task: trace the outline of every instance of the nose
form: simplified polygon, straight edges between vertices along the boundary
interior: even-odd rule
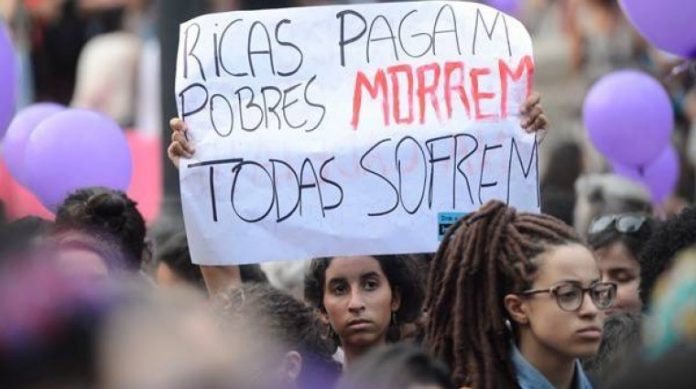
[[[583,300],[579,310],[578,311],[581,317],[588,317],[592,318],[599,314],[600,310],[595,304],[591,297],[589,292],[583,294]]]
[[[353,288],[350,295],[350,299],[348,307],[349,311],[353,313],[357,313],[364,310],[365,306],[364,302],[363,297],[359,289],[360,288]]]

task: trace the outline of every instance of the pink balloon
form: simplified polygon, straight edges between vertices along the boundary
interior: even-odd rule
[[[654,203],[661,204],[671,196],[674,191],[679,178],[680,170],[679,160],[677,151],[670,145],[653,161],[643,169],[614,164],[614,171],[618,174],[643,184],[650,192]]]
[[[96,186],[102,186],[123,191],[127,190],[131,181],[132,167],[131,153],[123,130],[111,119],[93,111],[78,109],[70,109],[56,114],[41,122],[31,134],[25,152],[25,158],[28,186],[41,200],[46,207],[54,212],[68,194],[78,189]]]

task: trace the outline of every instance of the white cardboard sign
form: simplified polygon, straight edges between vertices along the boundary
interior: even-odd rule
[[[531,91],[534,66],[531,39],[521,22],[492,8],[475,3],[434,1],[235,12],[204,15],[181,24],[177,62],[176,99],[180,116],[187,123],[196,152],[193,159],[182,159],[179,169],[184,216],[193,261],[199,264],[235,264],[328,256],[433,252],[444,228],[463,213],[474,211],[489,199],[499,199],[526,211],[539,211],[538,158],[536,136],[525,134],[519,126],[519,106]]]

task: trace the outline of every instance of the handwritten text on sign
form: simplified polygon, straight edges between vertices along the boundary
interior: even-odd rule
[[[193,260],[200,264],[231,264],[337,255],[385,254],[434,251],[438,244],[438,214],[442,212],[471,212],[490,199],[502,199],[521,209],[535,211],[539,206],[537,178],[538,155],[534,136],[525,134],[519,127],[519,107],[531,90],[533,71],[531,38],[519,21],[485,6],[458,2],[419,2],[353,6],[337,6],[210,14],[182,24],[177,62],[176,95],[179,113],[189,126],[196,157],[182,162],[180,172],[184,214]]]

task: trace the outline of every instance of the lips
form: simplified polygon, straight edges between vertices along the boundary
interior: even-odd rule
[[[352,330],[362,330],[370,328],[373,324],[370,320],[364,319],[355,319],[348,322],[347,327],[348,328]]]
[[[596,326],[589,326],[584,328],[577,331],[577,334],[582,338],[590,340],[597,340],[601,339],[602,335],[602,330],[600,327]]]

